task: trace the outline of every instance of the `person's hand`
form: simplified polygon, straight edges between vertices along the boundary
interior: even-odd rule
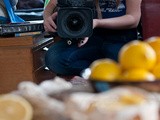
[[[57,27],[54,21],[55,20],[57,16],[57,12],[54,13],[49,17],[46,19],[45,18],[43,25],[44,23],[44,28],[46,32],[56,32]]]
[[[86,44],[89,38],[90,37],[85,37],[85,38],[79,41],[78,46],[79,47],[80,47]]]
[[[84,45],[88,42],[89,37],[85,37],[85,38],[79,41],[78,46],[79,47],[83,46]],[[93,19],[93,30],[97,25],[97,19]]]

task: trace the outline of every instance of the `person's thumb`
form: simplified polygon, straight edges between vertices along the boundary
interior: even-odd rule
[[[53,13],[51,17],[52,17],[53,20],[55,20],[58,14],[56,11],[55,13]]]
[[[87,37],[83,38],[85,39],[79,41],[78,46],[79,47],[80,47],[86,44],[89,38]]]

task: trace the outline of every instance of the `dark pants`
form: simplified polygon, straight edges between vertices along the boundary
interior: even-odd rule
[[[117,31],[102,29],[98,29],[94,30],[93,34],[85,45],[81,47],[78,47],[77,41],[73,41],[73,44],[69,45],[68,45],[66,40],[61,40],[51,46],[46,54],[45,59],[46,66],[52,71],[58,74],[63,75],[80,75],[82,71],[86,68],[88,68],[91,63],[95,60],[102,58],[110,58],[115,60],[118,61],[118,53],[121,47],[129,41],[137,39],[137,33],[136,29],[119,31],[118,29]]]

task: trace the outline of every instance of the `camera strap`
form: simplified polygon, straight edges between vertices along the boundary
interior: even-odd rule
[[[99,0],[95,0],[96,8],[97,11],[97,15],[98,19],[102,19],[102,15],[101,10],[99,4]]]

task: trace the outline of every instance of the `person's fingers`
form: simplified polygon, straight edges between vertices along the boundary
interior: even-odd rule
[[[46,26],[44,26],[45,31],[48,32],[56,32],[56,31],[52,26],[48,25]]]
[[[79,41],[78,46],[79,47],[80,47],[86,44],[89,38],[87,37],[83,38],[85,39]]]
[[[50,20],[49,23],[50,24],[46,27],[49,27],[50,31],[51,29],[55,31],[56,31],[57,27],[54,21],[52,20]]]
[[[46,32],[55,32],[55,29],[54,28],[48,20],[44,22],[44,28]]]
[[[54,21],[56,19],[57,13],[53,13],[52,16],[51,16],[47,19],[44,21],[44,27],[45,31],[50,32],[56,32],[57,26]]]
[[[53,20],[55,20],[58,14],[58,12],[54,12],[51,16]]]

